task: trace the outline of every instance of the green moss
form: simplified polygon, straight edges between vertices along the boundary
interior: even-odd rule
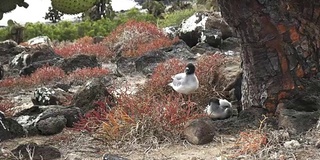
[[[194,9],[188,9],[184,10],[181,10],[166,14],[164,17],[164,19],[160,19],[158,22],[158,26],[162,28],[170,26],[176,26],[180,24],[183,20],[188,18],[196,12]]]
[[[8,28],[6,27],[2,28],[0,28],[0,41],[3,41],[7,39],[9,32]]]

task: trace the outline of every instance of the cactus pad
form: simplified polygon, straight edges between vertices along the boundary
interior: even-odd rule
[[[89,9],[95,5],[97,1],[98,0],[51,0],[53,8],[63,13],[68,14],[76,14],[87,11]]]
[[[28,3],[24,2],[24,0],[0,0],[0,21],[3,17],[3,14],[6,13],[7,13],[15,9],[16,9],[17,5],[20,7],[28,8],[29,4],[28,6]]]
[[[11,0],[7,1],[5,1],[1,0],[0,3],[0,12],[6,13],[11,11],[15,9],[16,7],[16,2]]]

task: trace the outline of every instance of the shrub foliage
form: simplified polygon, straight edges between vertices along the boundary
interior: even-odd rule
[[[28,41],[27,40],[37,36],[41,36],[45,35],[49,37],[49,38],[53,40],[64,41],[72,41],[80,38],[86,36],[106,36],[119,25],[124,23],[131,19],[139,21],[146,21],[154,23],[156,22],[156,18],[153,15],[145,13],[141,13],[138,9],[132,9],[124,13],[119,13],[114,19],[110,20],[109,18],[105,18],[95,21],[88,21],[90,20],[80,22],[62,21],[58,23],[54,24],[34,23],[26,23],[24,33],[24,41]],[[0,41],[5,41],[9,32],[8,28],[2,28],[0,31]]]
[[[129,57],[136,57],[145,54],[146,52],[161,48],[162,47],[166,47],[171,45],[179,39],[172,40],[165,35],[157,26],[151,23],[146,22],[142,22],[131,20],[121,25],[114,30],[105,40],[106,45],[111,49],[109,50],[115,50],[115,48],[120,47],[121,49],[122,56]]]
[[[171,80],[171,76],[184,70],[187,62],[177,59],[171,59],[165,62],[158,64],[151,77],[135,95],[125,91],[121,92],[117,98],[115,104],[111,104],[104,102],[98,102],[99,108],[85,115],[77,125],[77,129],[85,129],[89,131],[94,131],[108,141],[119,141],[123,142],[133,140],[136,142],[147,142],[152,139],[159,142],[167,140],[180,140],[184,125],[187,121],[204,116],[202,107],[210,97],[212,93],[217,92],[215,89],[222,89],[224,84],[222,76],[211,79],[219,74],[219,67],[226,61],[224,56],[220,55],[211,55],[199,60],[196,64],[197,69],[196,72],[200,82],[200,88],[194,95],[190,103],[167,85]],[[109,110],[108,106],[114,106]]]
[[[48,84],[51,82],[57,81],[62,80],[60,81],[84,80],[88,78],[104,76],[109,73],[109,69],[97,68],[99,67],[93,68],[84,68],[76,70],[67,75],[65,73],[62,69],[58,67],[46,66],[36,70],[36,71],[29,76],[15,77],[10,77],[3,79],[5,80],[0,81],[0,88],[7,89],[17,89],[15,88],[23,89],[33,87],[39,85],[43,85]]]
[[[63,43],[59,45],[54,47],[55,52],[65,58],[70,57],[71,57],[74,55],[79,54],[94,55],[98,57],[98,58],[102,60],[107,59],[113,56],[113,54],[104,44],[100,43],[93,44],[93,38],[89,37],[84,37],[79,39],[76,42],[72,43],[63,44]]]

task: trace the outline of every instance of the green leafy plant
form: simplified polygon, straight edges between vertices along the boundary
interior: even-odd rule
[[[63,15],[64,14],[55,9],[51,7],[50,8],[49,6],[48,11],[45,15],[44,19],[49,20],[53,23],[56,23],[60,21]]]
[[[183,20],[188,18],[193,15],[196,11],[197,10],[191,9],[187,9],[183,10],[179,10],[174,12],[168,13],[167,12],[164,16],[164,19],[160,19],[158,22],[158,26],[161,28],[172,26],[176,26],[180,25]]]
[[[6,40],[8,38],[9,32],[8,27],[3,27],[5,28],[0,28],[0,40]]]
[[[26,41],[37,36],[41,36],[46,35],[52,40],[65,41],[73,41],[82,37],[87,36],[93,37],[96,36],[106,36],[110,34],[116,27],[130,20],[143,21],[154,23],[156,23],[156,19],[153,15],[146,13],[142,13],[137,9],[132,9],[124,13],[118,13],[112,20],[108,18],[102,18],[98,20],[94,21],[86,20],[81,22],[61,21],[59,23],[51,24],[39,23],[41,22],[33,23],[26,23],[24,27],[24,35],[23,40]],[[2,28],[0,31],[0,41],[6,40],[9,32],[7,28]]]
[[[165,4],[164,6],[163,2],[154,0],[148,0],[146,1],[142,4],[142,8],[145,9],[147,9],[149,14],[151,14],[155,16],[155,17],[159,17],[163,12],[164,14],[165,8]]]

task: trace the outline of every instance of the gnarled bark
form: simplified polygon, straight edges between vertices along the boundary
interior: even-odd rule
[[[320,89],[317,74],[319,70],[320,36],[320,1],[316,0],[303,1],[301,0],[243,0],[219,0],[219,3],[222,15],[230,26],[234,28],[236,32],[242,39],[242,46],[243,52],[241,56],[243,61],[243,68],[242,103],[244,107],[255,106],[261,106],[266,108],[271,112],[275,112],[278,104],[282,103],[288,107],[294,101],[298,103],[298,98],[301,102],[310,100],[314,104],[320,104],[319,100],[311,98],[317,93],[316,89]],[[302,108],[302,110],[317,110],[318,108]]]

